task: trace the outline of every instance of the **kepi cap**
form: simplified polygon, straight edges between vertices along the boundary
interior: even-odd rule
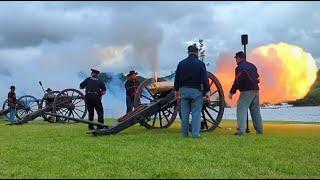
[[[197,47],[193,45],[192,45],[188,47],[188,52],[196,52],[197,53],[199,51]]]

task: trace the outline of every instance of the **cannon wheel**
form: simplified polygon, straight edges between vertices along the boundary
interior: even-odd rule
[[[212,73],[208,72],[209,85],[210,89],[210,103],[204,102],[201,116],[202,120],[201,125],[201,131],[204,132],[208,131],[212,131],[218,127],[222,119],[225,105],[224,94],[222,87],[219,81]]]
[[[39,101],[35,97],[28,95],[26,95],[21,97],[17,100],[19,104],[17,106],[16,117],[20,120],[24,118],[27,115],[31,113],[40,109]]]
[[[72,117],[75,118],[84,119],[86,115],[87,111],[87,109],[85,101],[85,97],[81,91],[74,89],[66,89],[57,94],[57,95],[54,100],[53,105],[53,111],[55,114]],[[61,118],[58,120],[65,121],[63,122],[70,121],[66,118]]]
[[[47,108],[45,107],[50,105],[49,103],[48,105],[46,99],[48,94],[46,93],[42,99],[41,100],[40,105],[40,109],[42,109]],[[42,114],[43,119],[46,121],[50,122],[54,122],[54,120],[50,118],[52,118],[52,117],[44,113],[45,114]],[[49,92],[52,93],[54,96],[55,98],[59,92],[60,94],[60,91],[51,91],[53,92]],[[51,107],[53,103],[54,102],[52,102]]]
[[[8,109],[9,108],[8,101],[7,99],[3,104],[2,109],[3,110]],[[10,113],[8,113],[4,116],[6,119],[7,121],[10,117]]]
[[[140,124],[144,126],[148,129],[158,129],[167,128],[173,123],[176,118],[178,111],[178,106],[174,105],[170,105],[172,106],[166,107],[156,114],[146,118],[144,121],[140,122]],[[134,101],[134,106],[135,108],[142,104],[149,104],[159,99],[159,95],[155,94],[154,94],[150,91],[149,87],[154,81],[153,77],[149,79],[147,79],[141,83],[137,90]]]

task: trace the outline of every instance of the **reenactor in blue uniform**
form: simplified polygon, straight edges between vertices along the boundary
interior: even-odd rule
[[[103,116],[104,114],[102,102],[102,97],[106,92],[106,87],[104,82],[98,78],[98,76],[100,72],[98,70],[92,69],[91,68],[92,74],[91,72],[91,77],[89,77],[83,81],[80,85],[80,89],[86,89],[86,93],[85,97],[89,115],[89,121],[93,121],[94,117],[94,109],[96,110],[98,117],[98,122],[104,124],[104,118]],[[89,125],[89,130],[94,130],[94,126],[90,124]],[[102,129],[104,127],[97,127],[98,129]]]
[[[259,76],[258,71],[255,65],[247,61],[245,53],[241,51],[236,53],[234,58],[236,59],[237,66],[235,70],[235,79],[231,89],[229,93],[229,99],[232,99],[233,93],[234,95],[238,89],[240,93],[239,99],[237,105],[237,121],[238,129],[235,134],[240,136],[246,134],[246,123],[248,108],[250,111],[254,127],[258,135],[259,134],[263,134],[263,121],[261,115],[260,108],[259,103],[260,105],[259,96]]]
[[[201,122],[201,113],[203,105],[204,97],[205,94],[205,100],[210,102],[210,89],[209,85],[207,72],[205,64],[198,58],[199,52],[198,48],[194,45],[188,46],[188,57],[183,60],[178,64],[175,75],[174,87],[175,91],[175,95],[178,101],[180,101],[181,123],[182,137],[189,137],[189,119],[190,113],[192,116],[192,138],[200,138]]]

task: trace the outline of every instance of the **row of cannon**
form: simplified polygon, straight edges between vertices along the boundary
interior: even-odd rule
[[[87,112],[84,93],[76,89],[67,89],[60,91],[53,91],[45,92],[44,96],[40,99],[34,97],[29,95],[20,97],[18,101],[16,116],[18,120],[15,124],[22,124],[40,117],[49,122],[79,122],[97,125],[105,127],[106,128],[93,131],[91,133],[95,135],[104,135],[115,134],[137,123],[139,123],[149,129],[157,129],[168,128],[176,119],[179,114],[179,104],[174,95],[174,91],[173,87],[166,88],[163,90],[154,90],[155,79],[151,78],[141,82],[135,95],[134,105],[135,109],[134,111],[123,116],[118,119],[119,124],[111,127],[96,122],[92,122],[85,120]],[[223,90],[219,81],[212,73],[208,72],[210,91],[210,102],[204,102],[201,117],[202,118],[201,127],[202,131],[211,131],[217,128],[222,120],[225,104]],[[3,113],[8,107],[8,103],[7,101],[2,105]]]
[[[46,121],[54,123],[55,122],[68,122],[68,118],[52,117],[46,113],[54,113],[60,115],[74,117],[82,119],[86,116],[87,112],[84,95],[81,91],[74,89],[66,89],[62,91],[54,91],[46,92],[40,100],[35,97],[30,95],[24,95],[17,99],[16,114],[15,114],[18,123],[24,123],[28,121],[25,119],[38,113],[40,115],[34,118],[41,117]],[[3,112],[9,108],[8,99],[3,103],[2,108]],[[4,114],[5,118],[9,119],[9,113],[8,111]]]

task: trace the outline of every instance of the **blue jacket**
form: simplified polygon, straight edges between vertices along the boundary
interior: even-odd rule
[[[197,58],[199,57],[193,54],[190,54],[187,58],[183,60],[178,64],[175,75],[174,88],[177,92],[181,87],[187,87],[199,89],[205,93],[209,91],[208,77],[206,68],[204,63]]]
[[[259,85],[258,87],[259,79],[259,74],[258,74],[256,66],[251,63],[246,61],[243,61],[236,67],[235,72],[235,78],[234,82],[230,91],[231,94],[235,94],[238,89],[241,93],[243,91],[254,90],[259,90]]]

